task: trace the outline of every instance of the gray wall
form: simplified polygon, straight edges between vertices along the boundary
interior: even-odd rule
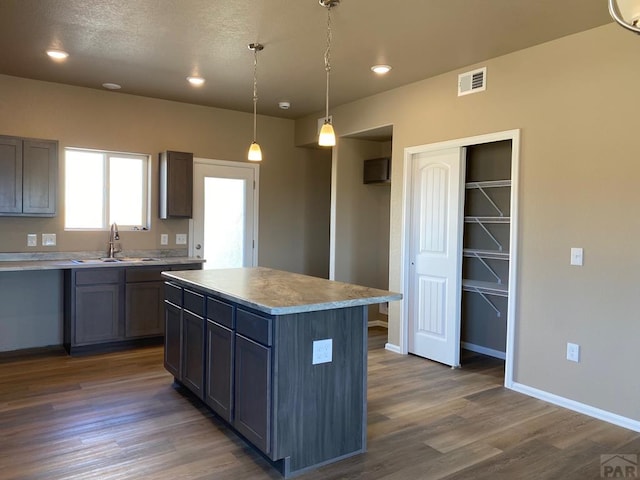
[[[68,146],[152,154],[151,230],[147,232],[121,232],[121,242],[125,250],[152,250],[160,248],[160,234],[169,233],[170,249],[175,249],[175,233],[188,233],[188,220],[158,220],[158,152],[169,149],[193,152],[196,157],[232,161],[245,161],[247,149],[252,137],[252,114],[212,108],[0,75],[0,134],[59,140],[59,166],[58,216],[49,219],[0,217],[0,252],[48,252],[99,251],[105,248],[108,232],[64,232],[64,172],[63,149]],[[314,150],[294,147],[294,121],[259,115],[260,139],[264,157],[260,170],[259,241],[259,264],[284,270],[326,276],[329,245],[319,239],[328,237],[329,205],[329,168],[323,154]],[[48,272],[26,274],[29,280],[12,281],[18,274],[6,273],[2,278],[10,287],[2,293],[3,307],[0,312],[0,351],[60,343],[61,308],[56,295],[40,297],[42,305],[26,302],[23,292],[32,283],[42,292],[61,292],[60,277]],[[26,248],[26,233],[56,233],[57,247]],[[21,318],[8,312],[21,311]],[[20,318],[30,319],[27,327]]]
[[[390,290],[401,290],[404,152],[409,147],[515,129],[521,129],[519,204],[519,253],[517,283],[518,300],[515,335],[515,382],[640,422],[640,406],[637,376],[639,327],[640,263],[637,250],[640,227],[637,212],[640,201],[640,162],[637,150],[638,110],[635,94],[640,80],[639,37],[611,24],[497,58],[332,109],[337,135],[348,135],[386,125],[393,125],[393,157],[391,199]],[[482,66],[488,66],[486,91],[463,97],[456,96],[457,74]],[[317,114],[297,121],[296,141],[302,145],[315,136]],[[392,302],[389,319],[389,343],[399,345],[401,321],[399,302]],[[566,360],[566,342],[581,344],[581,361],[577,364]],[[584,266],[576,267],[569,264],[571,247],[584,247]]]

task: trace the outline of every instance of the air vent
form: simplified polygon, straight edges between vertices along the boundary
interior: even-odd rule
[[[486,67],[461,74],[458,77],[458,96],[461,96],[486,90]]]

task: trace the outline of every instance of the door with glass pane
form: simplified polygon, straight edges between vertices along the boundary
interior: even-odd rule
[[[190,254],[206,260],[203,269],[244,267],[257,265],[257,189],[258,169],[257,165],[195,159],[194,164],[194,194],[193,217],[191,228]]]

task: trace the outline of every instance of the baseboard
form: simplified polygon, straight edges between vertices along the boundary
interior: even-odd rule
[[[372,320],[368,321],[368,327],[381,327],[389,329],[388,328],[388,322],[381,320]]]
[[[402,354],[402,352],[399,346],[390,343],[386,343],[385,345],[385,349],[395,353]]]
[[[504,360],[506,359],[506,354],[503,352],[485,347],[466,342],[461,342],[461,347],[467,350],[485,355]]]
[[[594,407],[541,390],[514,382],[510,388],[515,391],[571,410],[633,431],[640,432],[640,421],[635,420]]]

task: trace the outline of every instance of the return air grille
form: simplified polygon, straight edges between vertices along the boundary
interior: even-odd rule
[[[486,67],[461,74],[458,77],[458,96],[461,96],[486,90]]]

